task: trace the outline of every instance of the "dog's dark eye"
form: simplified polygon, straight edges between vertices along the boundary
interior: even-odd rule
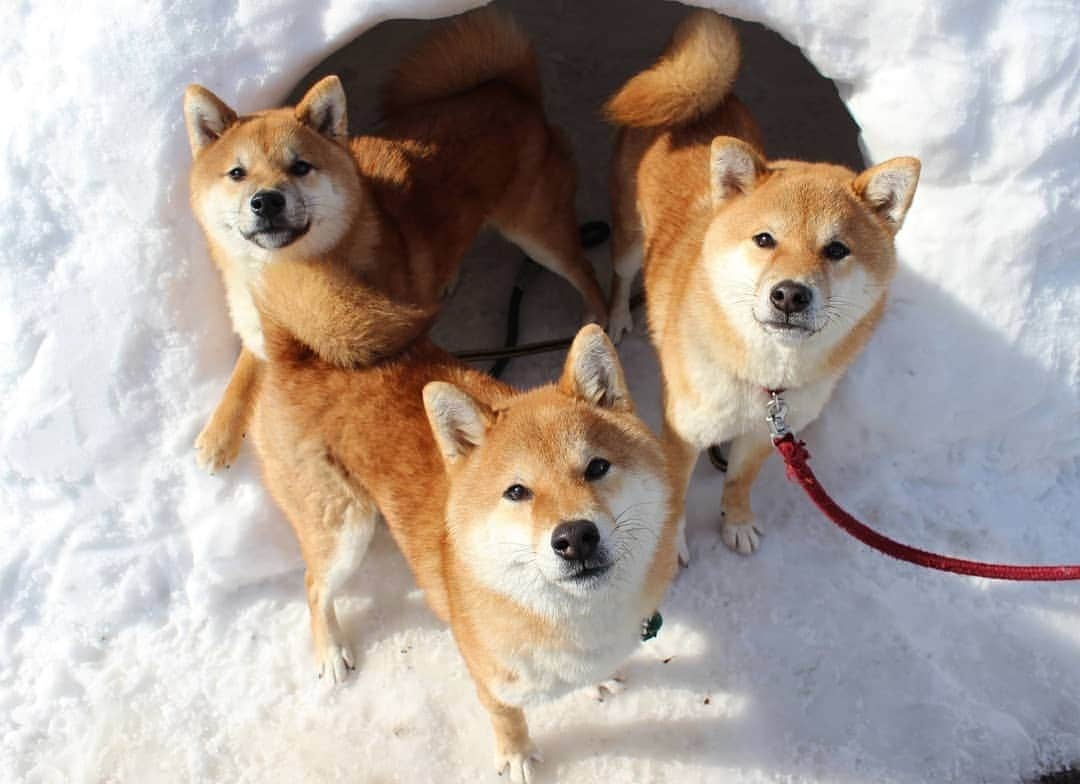
[[[530,499],[533,493],[526,487],[520,484],[513,484],[503,492],[503,497],[508,500],[516,502]]]
[[[302,160],[296,160],[291,166],[289,172],[294,175],[302,177],[309,173],[313,168],[311,164]]]
[[[602,458],[593,458],[586,468],[584,476],[586,480],[591,481],[598,480],[607,474],[611,466],[610,462]]]
[[[825,257],[831,260],[840,260],[846,257],[850,254],[850,249],[845,245],[838,241],[834,241],[827,244],[823,250]]]
[[[230,169],[227,173],[227,176],[234,181],[242,181],[246,175],[245,169],[239,166]]]
[[[752,239],[759,248],[764,248],[766,249],[776,247],[776,240],[769,232],[762,232],[753,236]]]

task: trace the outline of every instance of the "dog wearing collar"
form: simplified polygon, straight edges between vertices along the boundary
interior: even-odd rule
[[[528,782],[536,756],[522,709],[579,687],[603,682],[658,624],[657,608],[676,568],[677,493],[658,439],[636,415],[613,344],[597,324],[584,327],[573,342],[559,383],[522,393],[469,368],[421,338],[397,356],[366,367],[344,368],[315,353],[286,326],[309,323],[303,314],[322,300],[345,297],[340,309],[380,314],[370,325],[415,323],[415,316],[355,279],[332,277],[323,265],[273,262],[263,270],[253,296],[261,314],[268,358],[253,423],[254,440],[267,488],[294,527],[307,568],[306,585],[316,665],[321,677],[340,682],[354,666],[353,648],[337,623],[333,601],[363,558],[379,516],[385,520],[435,615],[449,624],[495,732],[495,769],[514,782]]]
[[[846,368],[871,336],[884,310],[887,291],[896,267],[894,239],[912,202],[920,170],[918,159],[894,158],[857,174],[841,166],[764,158],[759,130],[745,106],[731,92],[740,60],[738,40],[730,21],[712,12],[698,10],[681,22],[657,64],[630,79],[605,105],[606,116],[619,128],[611,174],[613,279],[609,329],[615,340],[631,327],[628,289],[643,266],[647,319],[663,375],[663,441],[670,467],[685,491],[698,453],[711,445],[730,441],[727,474],[721,506],[723,542],[744,555],[757,549],[763,528],[751,510],[750,489],[772,446],[764,420],[771,390],[785,389],[789,426],[800,430],[817,417]],[[690,556],[681,534],[679,559],[685,564]]]

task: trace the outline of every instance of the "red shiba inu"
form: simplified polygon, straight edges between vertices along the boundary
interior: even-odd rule
[[[239,116],[207,89],[193,84],[185,92],[184,111],[194,162],[190,179],[191,204],[225,282],[231,317],[244,346],[222,400],[196,442],[200,462],[215,470],[234,460],[250,413],[265,353],[260,323],[248,289],[261,267],[275,260],[312,262],[363,279],[397,301],[416,305],[415,317],[402,320],[403,335],[385,331],[380,352],[406,345],[446,291],[468,246],[484,224],[493,226],[540,263],[568,279],[584,296],[588,320],[605,321],[607,304],[579,244],[573,205],[576,182],[570,150],[561,133],[545,120],[534,52],[521,30],[506,17],[487,9],[465,15],[433,34],[400,64],[382,93],[385,121],[369,135],[348,139],[345,95],[337,77],[327,77],[312,87],[297,106]],[[352,354],[349,317],[340,323],[312,312],[318,323],[288,325],[301,340],[333,342],[313,347],[319,354],[345,365],[366,364],[380,355]]]
[[[613,207],[614,277],[610,329],[615,338],[630,327],[629,286],[643,263],[648,325],[661,363],[664,395],[664,444],[670,467],[685,489],[698,453],[709,445],[731,441],[722,506],[722,535],[726,545],[744,554],[756,550],[762,530],[750,507],[751,485],[772,448],[764,418],[770,390],[782,390],[790,408],[788,424],[798,431],[817,417],[843,372],[870,337],[883,312],[896,264],[893,240],[912,202],[921,166],[916,158],[895,158],[857,174],[841,166],[785,160],[768,161],[762,156],[760,134],[749,112],[730,91],[738,69],[740,48],[730,21],[701,10],[680,23],[659,62],[626,83],[606,104],[607,117],[620,127],[610,182]],[[680,559],[688,559],[685,541],[680,541]]]
[[[264,314],[267,360],[252,429],[267,488],[293,524],[307,568],[306,581],[316,661],[321,675],[339,682],[353,666],[353,652],[335,620],[334,598],[362,560],[381,512],[434,613],[448,623],[491,720],[496,740],[495,769],[517,783],[529,780],[535,754],[522,708],[608,677],[639,641],[643,621],[655,612],[675,569],[677,528],[676,487],[667,473],[660,442],[635,414],[614,348],[598,325],[585,326],[575,339],[559,383],[522,393],[469,368],[423,340],[375,366],[347,369],[314,354],[281,325],[299,319],[311,301],[291,295],[296,281],[324,275],[324,268],[276,262],[266,266],[256,290],[256,302]],[[347,300],[360,305],[369,294],[361,286]],[[394,309],[377,296],[370,304],[388,314]]]

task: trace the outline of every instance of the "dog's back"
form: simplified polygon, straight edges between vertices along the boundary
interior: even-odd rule
[[[484,224],[492,225],[541,263],[567,278],[584,295],[590,316],[603,321],[606,308],[591,270],[577,246],[576,220],[572,208],[577,179],[570,148],[560,132],[545,120],[534,49],[514,20],[492,8],[466,14],[434,32],[400,63],[382,90],[383,121],[372,133],[353,140],[351,149],[381,208],[397,224],[397,240],[404,245],[404,264],[367,270],[367,275],[390,293],[427,303],[440,295],[465,251]]]
[[[319,575],[333,569],[335,541],[357,515],[366,515],[372,503],[385,517],[432,609],[444,620],[448,620],[446,590],[443,580],[443,541],[447,485],[445,471],[424,411],[422,391],[427,382],[440,381],[466,386],[491,406],[510,392],[507,387],[485,375],[464,367],[442,350],[421,339],[392,360],[373,367],[344,370],[300,350],[289,356],[274,349],[279,338],[268,333],[275,354],[268,366],[266,384],[256,415],[253,437],[262,460],[266,486],[293,523],[310,571]]]

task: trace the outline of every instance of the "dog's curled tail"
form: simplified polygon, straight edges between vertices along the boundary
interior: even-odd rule
[[[418,104],[463,93],[488,81],[500,81],[511,86],[529,100],[539,103],[541,99],[541,88],[535,53],[529,40],[514,20],[504,13],[489,7],[465,14],[433,32],[403,59],[383,88],[381,96],[382,111],[387,115]]]
[[[267,265],[253,291],[262,319],[267,356],[280,361],[298,360],[312,352],[328,363],[341,367],[361,367],[398,354],[423,334],[431,324],[437,311],[437,306],[424,308],[390,299],[341,266],[299,261],[281,261]]]
[[[616,125],[636,127],[676,126],[688,123],[706,114],[720,104],[732,90],[740,62],[740,48],[737,34],[730,20],[711,11],[700,10],[692,13],[678,25],[660,58],[653,66],[630,79],[605,103],[604,112],[606,119]]]

